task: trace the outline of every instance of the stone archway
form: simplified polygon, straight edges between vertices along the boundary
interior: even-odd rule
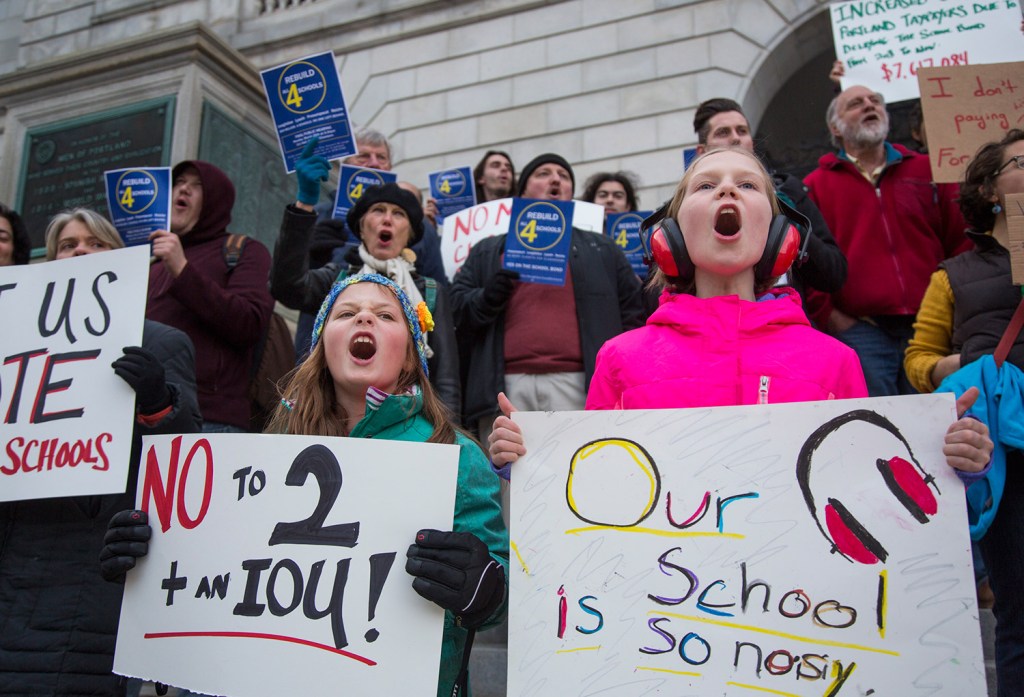
[[[783,39],[771,52],[754,75],[745,105],[760,153],[771,166],[801,177],[815,167],[819,157],[831,148],[824,118],[827,107],[835,93],[835,86],[827,77],[835,55],[827,6],[822,8]]]

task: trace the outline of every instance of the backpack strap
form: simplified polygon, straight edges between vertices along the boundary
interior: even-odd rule
[[[1008,355],[1024,325],[1024,296],[1022,298],[1016,309],[995,350],[993,355],[996,366],[1001,367]],[[1024,288],[1022,288],[1022,297],[1024,294]]]
[[[425,277],[425,295],[424,299],[427,305],[428,310],[432,313],[435,311],[437,295],[437,281],[433,278],[429,277]]]
[[[229,233],[223,244],[222,253],[229,272],[233,270],[239,262],[248,238],[246,235]]]

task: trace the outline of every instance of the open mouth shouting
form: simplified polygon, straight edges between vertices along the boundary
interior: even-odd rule
[[[350,354],[360,363],[367,363],[373,358],[377,351],[376,341],[372,335],[367,333],[359,333],[353,337],[349,349]]]
[[[739,231],[742,223],[740,214],[737,208],[728,204],[721,207],[717,212],[714,223],[714,230],[720,236],[730,238],[735,236]]]

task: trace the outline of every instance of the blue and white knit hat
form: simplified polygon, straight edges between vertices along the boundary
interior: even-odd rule
[[[348,277],[334,284],[321,305],[314,322],[311,340],[310,353],[315,348],[322,334],[324,324],[338,296],[348,287],[356,283],[365,282],[375,283],[389,288],[398,298],[412,335],[424,374],[429,375],[426,351],[427,344],[425,334],[433,328],[433,321],[429,310],[424,302],[420,302],[420,307],[414,308],[406,295],[398,285],[391,280],[379,274],[356,274]]]

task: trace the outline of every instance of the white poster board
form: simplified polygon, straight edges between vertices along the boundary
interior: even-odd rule
[[[0,268],[0,315],[4,323],[0,352],[0,501],[124,492],[126,485],[135,413],[135,393],[111,368],[111,363],[123,354],[122,348],[141,344],[149,271],[148,245],[41,264]]]
[[[487,202],[467,208],[445,218],[442,229],[441,250],[446,275],[451,280],[465,261],[473,244],[488,237],[508,233],[513,198],[506,198]],[[604,222],[604,207],[589,202],[573,201],[574,205],[572,225],[576,228],[602,234]]]
[[[1022,38],[1020,34],[1021,10],[1018,0],[984,0],[980,1],[918,0],[911,2],[879,2],[875,0],[853,0],[830,4],[835,54],[846,66],[841,86],[864,85],[882,94],[890,102],[919,97],[919,87],[916,75],[921,68],[984,64],[1019,60],[1022,49]]]
[[[451,530],[458,463],[457,446],[364,439],[296,436],[196,435],[146,437],[139,480],[139,507],[148,511],[153,532],[148,554],[127,574],[113,671],[216,695],[247,697],[318,694],[328,686],[345,686],[345,694],[397,694],[432,697],[436,694],[444,612],[417,594],[405,569],[406,551],[420,528]]]
[[[509,695],[784,695],[806,697],[828,695],[982,695],[986,692],[963,487],[942,456],[943,435],[955,416],[950,394],[706,409],[514,414],[523,429],[528,452],[512,472]],[[858,524],[884,549],[885,561],[864,564],[850,534]],[[878,462],[897,476],[891,491]],[[840,509],[850,522],[844,529],[834,519]],[[919,504],[924,524],[903,500]]]

